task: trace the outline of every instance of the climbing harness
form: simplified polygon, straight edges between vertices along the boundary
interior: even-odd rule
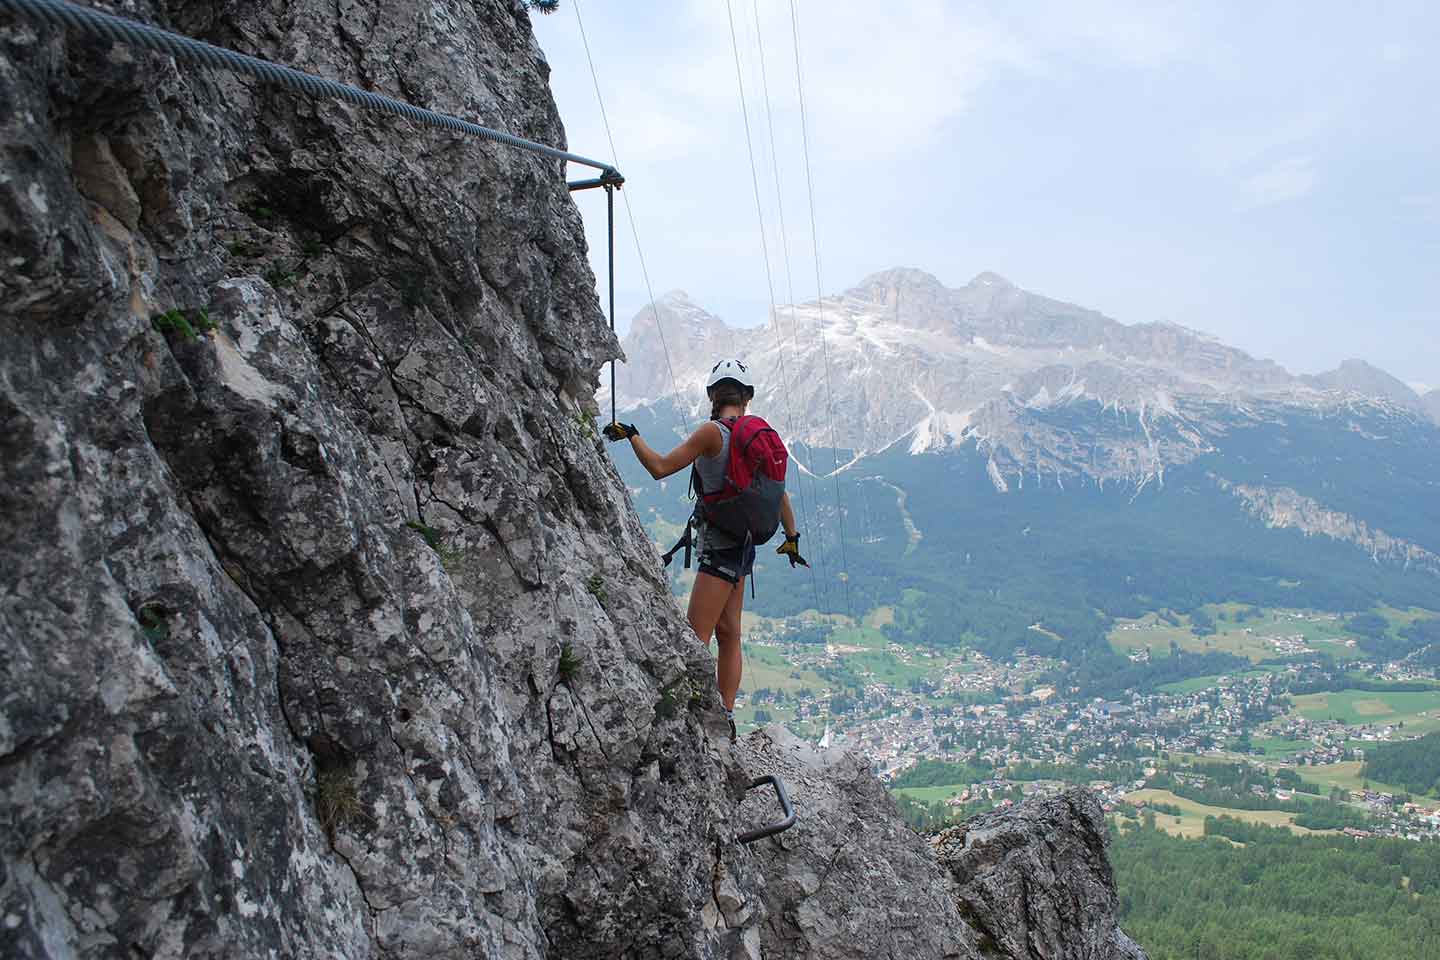
[[[668,566],[674,556],[680,549],[684,549],[683,569],[689,569],[691,564],[692,548],[694,543],[693,532],[694,515],[687,521],[683,532],[679,540],[667,551],[662,556],[663,565]]]

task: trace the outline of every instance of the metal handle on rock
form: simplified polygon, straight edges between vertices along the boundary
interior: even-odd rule
[[[739,835],[736,839],[739,844],[748,844],[782,832],[793,826],[797,818],[782,780],[776,775],[766,775],[752,781],[748,789],[752,789],[768,784],[772,785],[784,815],[784,819],[763,827]]]

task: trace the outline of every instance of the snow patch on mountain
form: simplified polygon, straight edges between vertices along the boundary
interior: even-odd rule
[[[998,493],[1007,493],[1009,490],[1009,485],[994,458],[992,456],[987,462],[987,473]]]

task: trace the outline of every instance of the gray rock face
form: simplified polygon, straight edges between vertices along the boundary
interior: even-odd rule
[[[1427,411],[1433,420],[1440,425],[1440,389],[1435,389],[1430,391],[1423,396],[1422,401]]]
[[[770,727],[744,738],[737,750],[752,777],[776,772],[784,779],[800,819],[789,831],[753,845],[766,877],[765,902],[769,915],[761,931],[765,956],[827,960],[856,957],[974,957],[974,938],[945,891],[941,873],[925,842],[902,822],[884,788],[859,758],[838,748],[821,752],[779,727]],[[757,825],[779,818],[773,792],[756,789],[743,806],[748,821]]]
[[[209,73],[181,72],[163,56],[92,44],[0,17],[0,665],[0,955],[8,957],[757,957],[765,918],[763,850],[737,847],[745,771],[724,746],[711,658],[688,630],[592,423],[599,364],[619,351],[598,307],[577,214],[555,162]],[[500,0],[218,5],[139,1],[125,8],[141,19],[560,145],[564,141],[524,12]],[[891,820],[864,837],[915,849]]]
[[[1388,373],[1360,359],[1346,359],[1334,370],[1302,378],[1317,387],[1367,396],[1381,397],[1399,406],[1416,411],[1425,410],[1424,401],[1406,384]]]
[[[979,934],[980,955],[1029,960],[1084,958],[1091,960],[1144,960],[1145,953],[1117,926],[1118,900],[1105,850],[1109,838],[1101,806],[1093,794],[1078,787],[1054,798],[1027,801],[1012,810],[982,815],[936,836],[932,841],[938,861],[949,878],[951,892],[966,923]]]
[[[1374,561],[1401,565],[1440,576],[1440,556],[1418,544],[1391,535],[1351,515],[1329,508],[1289,487],[1273,487],[1249,484],[1237,484],[1211,476],[1218,487],[1239,499],[1247,513],[1261,520],[1269,527],[1296,529],[1308,536],[1317,535],[1352,544],[1366,551]]]
[[[555,162],[268,89],[222,74],[180,72],[165,58],[0,21],[0,230],[4,259],[0,383],[0,654],[8,680],[0,691],[1,953],[6,956],[727,956],[745,933],[703,913],[719,870],[749,899],[758,875],[731,847],[729,775],[700,722],[716,711],[711,662],[666,595],[651,548],[590,425],[598,365],[618,350],[596,302],[578,217]],[[140,3],[140,17],[553,143],[564,143],[526,15],[507,3],[300,3],[230,7]]]
[[[900,824],[892,800],[860,759],[842,749],[817,750],[776,726],[750,735],[737,750],[751,775],[781,772],[801,819],[793,829],[755,845],[766,880],[764,895],[768,915],[761,932],[766,956],[828,960],[853,957],[1006,958],[1013,960],[1144,960],[1144,953],[1118,927],[1118,901],[1105,850],[1109,837],[1100,805],[1091,793],[1078,788],[1056,798],[1027,802],[1012,810],[983,815],[925,841]],[[776,817],[773,796],[757,789],[742,808],[756,824]]]

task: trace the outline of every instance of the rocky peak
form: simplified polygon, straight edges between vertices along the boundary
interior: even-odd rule
[[[670,371],[676,372],[681,389],[691,393],[697,388],[697,371],[710,368],[719,354],[731,354],[741,347],[741,338],[719,317],[710,313],[697,304],[684,291],[676,290],[667,293],[656,301],[653,309],[647,304],[631,320],[629,329],[622,343],[625,359],[616,371],[617,395],[621,403],[632,403],[670,394],[675,388]],[[608,382],[601,396],[602,403],[608,401]]]
[[[953,330],[957,317],[947,288],[933,275],[915,268],[897,267],[871,275],[843,295],[842,300],[853,309],[859,309],[878,321],[889,321],[910,329],[946,332]]]
[[[909,267],[895,267],[868,275],[858,284],[846,292],[845,296],[882,305],[893,304],[896,293],[938,295],[947,289],[935,276],[923,270]]]
[[[983,271],[978,274],[968,283],[966,287],[997,287],[1001,289],[1013,288],[1014,284],[1002,276],[992,271]]]
[[[1301,378],[1317,388],[1383,398],[1404,408],[1420,411],[1425,409],[1425,405],[1415,391],[1402,381],[1383,370],[1360,359],[1351,358],[1344,361],[1334,370]]]
[[[994,273],[982,272],[964,287],[952,292],[952,299],[964,323],[988,341],[1023,346],[1074,347],[1093,347],[1103,342],[1106,335],[1121,327],[1118,323],[1094,311],[1029,293]]]
[[[861,758],[841,748],[819,750],[774,726],[746,737],[736,752],[750,774],[780,773],[790,787],[793,802],[809,814],[781,838],[756,844],[765,877],[766,921],[760,933],[764,955],[808,960],[835,960],[852,957],[918,957],[960,960],[1058,960],[1079,956],[1095,960],[1144,960],[1145,954],[1118,928],[1118,898],[1105,850],[1110,840],[1103,812],[1094,795],[1082,789],[977,818],[926,840],[897,823],[893,802]],[[749,797],[744,808],[764,817],[765,797]]]

